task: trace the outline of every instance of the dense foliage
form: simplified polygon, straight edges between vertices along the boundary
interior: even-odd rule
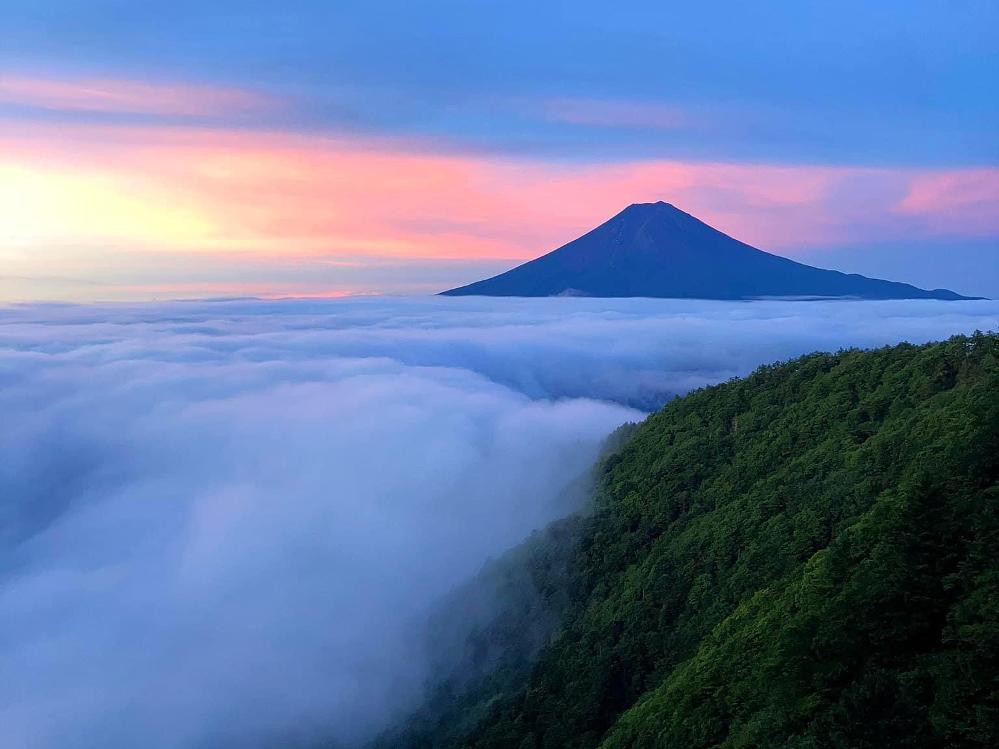
[[[929,345],[811,355],[676,400],[647,420],[600,468],[593,512],[540,535],[505,563],[509,580],[529,580],[541,596],[504,606],[491,625],[477,628],[478,648],[497,631],[508,656],[490,656],[490,666],[456,688],[453,670],[429,707],[391,742],[399,746],[537,749],[656,747],[999,747],[999,337],[978,334]],[[527,623],[538,616],[557,617],[541,644]]]

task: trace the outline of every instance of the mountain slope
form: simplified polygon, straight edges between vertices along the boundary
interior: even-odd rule
[[[736,299],[764,297],[854,297],[876,299],[929,298],[953,300],[965,298],[944,288],[928,291],[906,284],[815,268],[753,248],[726,235],[668,203],[633,204],[613,218],[565,246],[497,276],[448,291],[443,295],[523,296],[527,297],[569,295],[604,297],[654,297]]]
[[[515,595],[496,607],[511,657],[491,673],[437,694],[438,700],[383,746],[564,749],[666,747],[982,747],[999,745],[999,337],[980,334],[931,345],[811,355],[676,400],[646,421],[601,467],[593,512],[549,534],[535,540],[505,563],[530,565],[508,579],[533,577],[539,596],[526,608]],[[531,648],[516,644],[542,605],[562,620],[538,655],[525,663]]]

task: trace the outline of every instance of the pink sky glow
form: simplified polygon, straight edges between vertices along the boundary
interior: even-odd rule
[[[999,219],[989,208],[999,194],[999,169],[931,170],[645,161],[584,166],[473,155],[444,155],[427,152],[416,143],[197,129],[81,126],[43,137],[9,128],[0,134],[0,168],[3,174],[3,246],[44,248],[51,243],[126,243],[134,246],[247,253],[345,256],[368,255],[437,258],[527,258],[561,244],[617,212],[628,202],[667,200],[738,238],[760,247],[795,255],[812,247],[856,240],[852,230],[862,227],[865,239],[955,232],[985,234],[999,230]]]

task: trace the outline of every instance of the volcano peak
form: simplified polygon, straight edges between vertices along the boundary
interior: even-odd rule
[[[663,201],[634,203],[598,227],[558,249],[497,276],[442,293],[446,295],[521,296],[665,297],[719,299],[748,299],[766,297],[801,298],[840,297],[874,299],[932,298],[953,300],[966,298],[945,289],[924,290],[910,285],[813,267],[754,248],[721,232],[670,203]]]

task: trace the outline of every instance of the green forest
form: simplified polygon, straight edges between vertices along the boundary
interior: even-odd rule
[[[821,353],[762,367],[748,377],[693,392],[617,435],[594,472],[591,504],[585,513],[556,523],[490,566],[442,607],[427,639],[437,658],[437,674],[425,706],[378,743],[379,747],[509,749],[760,747],[999,747],[999,337],[977,334],[928,345]]]

